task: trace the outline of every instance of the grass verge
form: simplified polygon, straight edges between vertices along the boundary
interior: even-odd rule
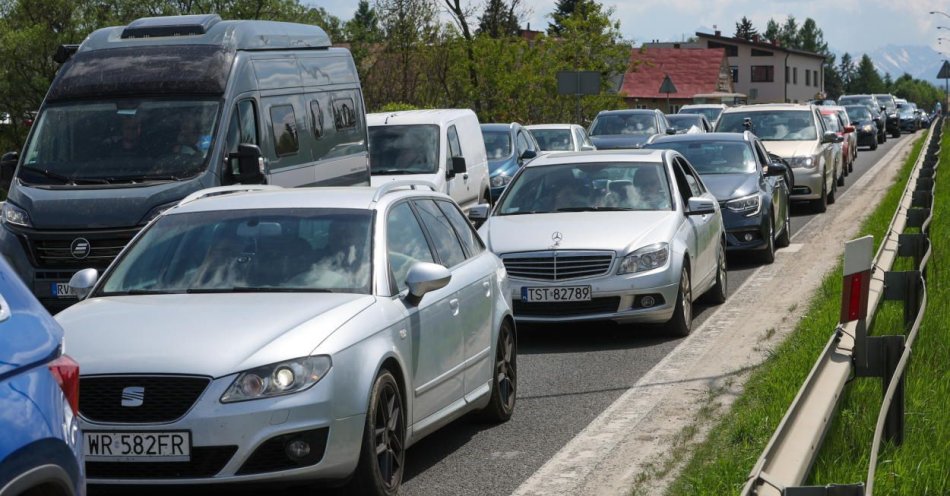
[[[789,336],[750,377],[741,396],[736,400],[728,414],[711,430],[707,440],[699,445],[683,471],[668,489],[667,493],[674,495],[721,495],[738,493],[744,485],[749,473],[803,382],[838,321],[842,276],[840,264],[825,278],[809,304],[808,311]],[[896,209],[923,141],[918,137],[910,154],[898,173],[896,182],[861,227],[859,235],[872,234],[876,245],[880,242]],[[856,482],[864,478],[860,477],[853,480],[839,480],[835,482]],[[880,393],[874,399],[880,400]]]

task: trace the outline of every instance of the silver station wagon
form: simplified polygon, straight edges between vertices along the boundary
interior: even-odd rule
[[[491,421],[506,421],[514,410],[517,386],[516,334],[509,303],[507,273],[448,196],[405,182],[391,182],[380,188],[279,189],[274,187],[225,187],[197,192],[150,223],[99,279],[95,269],[80,271],[71,281],[74,290],[89,297],[56,316],[67,332],[72,356],[83,364],[79,407],[85,438],[88,479],[97,484],[188,484],[326,480],[349,481],[348,494],[396,494],[403,476],[406,447],[461,415],[478,410]]]
[[[606,320],[622,323],[667,323],[671,334],[687,335],[692,327],[692,302],[705,292],[711,301],[722,303],[726,297],[726,241],[719,205],[685,157],[672,150],[630,151],[555,153],[535,159],[516,176],[480,230],[490,249],[503,259],[511,281],[511,299],[518,322],[566,322]]]

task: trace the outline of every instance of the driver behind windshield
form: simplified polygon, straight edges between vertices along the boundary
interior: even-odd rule
[[[142,128],[140,120],[134,116],[129,116],[121,115],[119,118],[119,128],[120,134],[107,140],[106,146],[110,147],[112,156],[131,156],[140,155],[142,148],[141,141]]]

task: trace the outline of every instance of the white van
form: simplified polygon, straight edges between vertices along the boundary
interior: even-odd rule
[[[465,210],[481,203],[488,203],[489,187],[487,156],[478,119],[474,112],[468,109],[433,109],[367,114],[372,186],[378,186],[392,180],[419,179],[433,183],[439,191],[449,195]]]

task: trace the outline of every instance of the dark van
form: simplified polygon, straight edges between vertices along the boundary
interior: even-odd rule
[[[67,284],[73,273],[88,266],[104,270],[136,233],[153,218],[189,194],[204,188],[234,184],[268,183],[287,187],[314,186],[370,185],[365,115],[360,84],[352,57],[346,49],[332,47],[328,35],[316,26],[264,21],[224,21],[217,15],[140,18],[127,26],[99,29],[71,52],[52,83],[21,154],[8,153],[0,166],[12,181],[2,211],[0,251],[46,307],[56,311],[76,301]]]

